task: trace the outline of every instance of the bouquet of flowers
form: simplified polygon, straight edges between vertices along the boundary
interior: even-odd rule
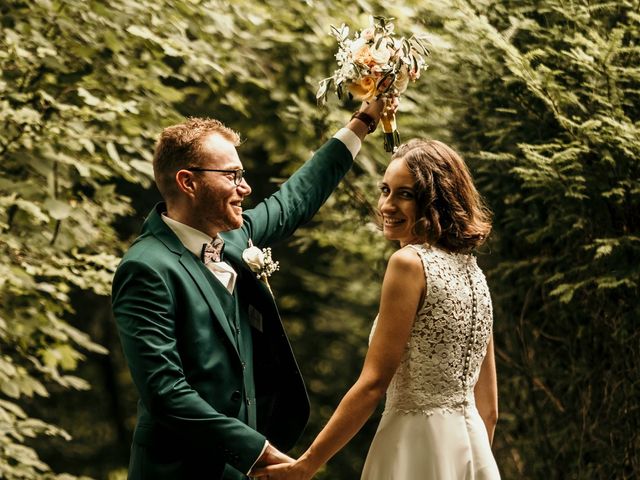
[[[339,29],[331,25],[332,35],[336,37],[339,47],[336,56],[338,67],[332,76],[321,81],[316,96],[320,105],[325,105],[330,86],[334,84],[338,98],[342,98],[346,91],[350,97],[363,101],[368,101],[381,97],[400,96],[406,89],[410,80],[415,81],[420,77],[421,71],[427,68],[425,58],[430,53],[421,39],[415,36],[408,38],[394,36],[394,26],[390,19],[382,17],[371,17],[369,26],[349,39],[349,28],[343,24]],[[396,126],[395,115],[389,116],[383,115],[381,121],[383,125],[385,151],[394,152],[401,141]]]

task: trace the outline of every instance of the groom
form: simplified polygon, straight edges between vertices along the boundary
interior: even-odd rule
[[[144,223],[142,231],[122,260],[114,277],[112,294],[113,310],[127,362],[140,397],[129,468],[129,479],[243,479],[254,467],[291,461],[283,452],[289,450],[301,435],[309,416],[309,404],[305,388],[271,293],[242,259],[242,253],[251,244],[262,248],[286,238],[313,216],[348,171],[365,135],[374,130],[381,116],[383,101],[376,101],[362,107],[360,111],[273,195],[244,213],[241,204],[251,192],[237,150],[239,135],[216,120],[195,118],[164,129],[156,145],[153,164],[156,184],[165,202],[156,205]]]

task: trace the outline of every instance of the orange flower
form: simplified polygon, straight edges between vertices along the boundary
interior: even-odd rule
[[[373,66],[375,62],[371,54],[370,46],[365,43],[359,41],[353,43],[352,50],[352,54],[353,62],[360,65]]]
[[[357,82],[353,82],[348,85],[348,89],[355,98],[362,101],[369,101],[373,99],[376,95],[376,81],[371,77],[364,77]]]

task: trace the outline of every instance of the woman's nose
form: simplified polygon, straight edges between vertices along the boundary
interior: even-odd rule
[[[387,212],[391,212],[395,211],[396,207],[392,197],[393,196],[389,195],[385,197],[382,200],[380,207],[380,211],[384,213]]]

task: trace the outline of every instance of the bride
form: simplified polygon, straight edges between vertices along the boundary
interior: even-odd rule
[[[266,476],[271,480],[307,480],[359,431],[386,392],[385,410],[369,451],[362,474],[362,480],[492,480],[500,478],[491,448],[497,417],[497,386],[492,335],[492,304],[484,276],[471,252],[482,244],[491,230],[490,219],[463,160],[454,150],[439,141],[413,140],[397,149],[383,177],[378,205],[384,237],[399,242],[400,248],[390,258],[383,282],[379,312],[372,329],[369,348],[360,377],[344,397],[330,420],[308,449],[296,462],[257,469],[252,475]]]

